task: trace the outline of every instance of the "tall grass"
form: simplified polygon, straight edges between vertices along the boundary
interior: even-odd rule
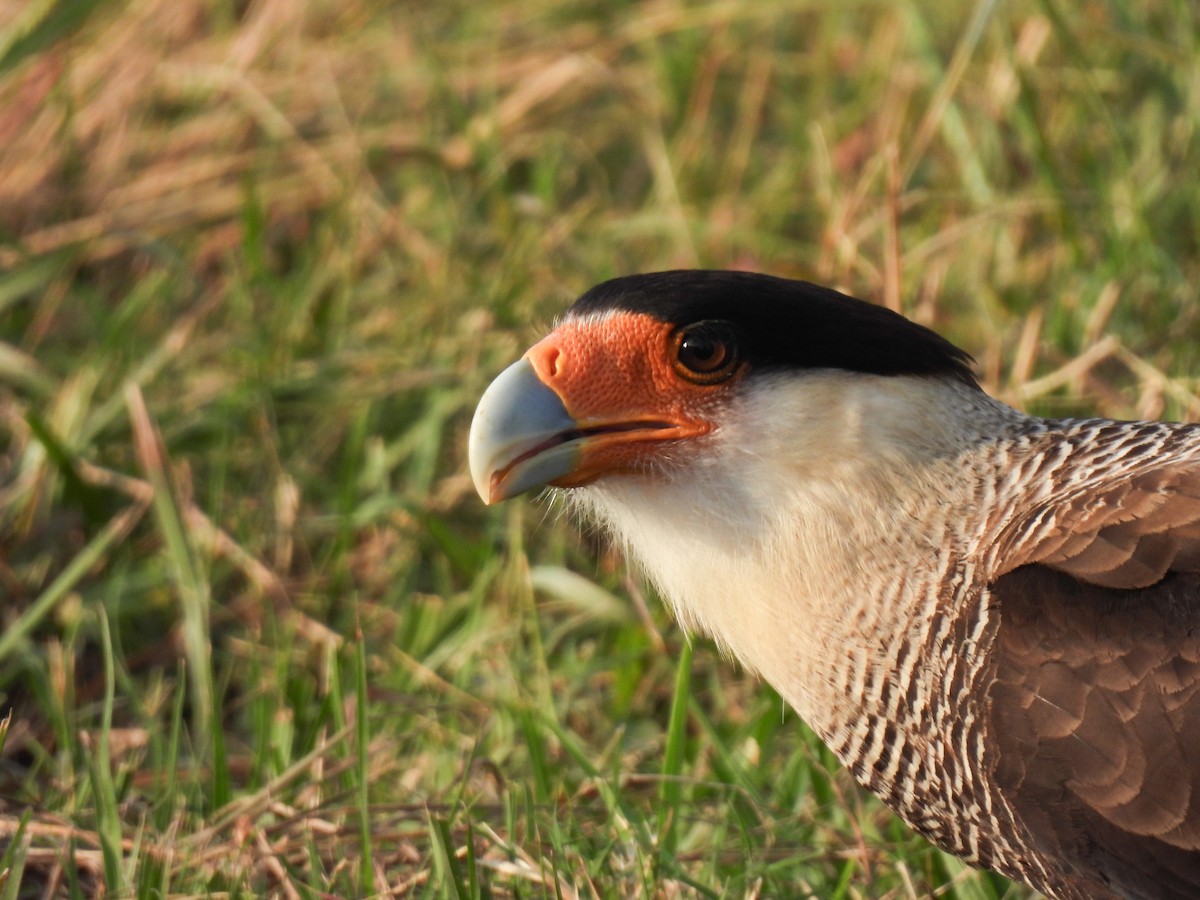
[[[693,646],[605,545],[534,501],[483,509],[464,471],[464,430],[481,389],[582,289],[615,273],[682,266],[736,266],[810,278],[904,309],[974,352],[989,390],[1037,412],[1200,417],[1200,20],[1188,2],[979,2],[972,6],[786,0],[781,3],[340,3],[49,0],[0,6],[0,707],[13,710],[0,758],[0,894],[7,896],[614,896],[1019,897],[1027,894],[933,851],[863,793],[778,698],[699,641]]]

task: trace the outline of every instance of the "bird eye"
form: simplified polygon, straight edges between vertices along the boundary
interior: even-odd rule
[[[701,384],[713,384],[724,380],[732,374],[738,361],[736,342],[731,329],[722,322],[703,321],[685,327],[676,332],[674,342],[676,371],[687,380]]]

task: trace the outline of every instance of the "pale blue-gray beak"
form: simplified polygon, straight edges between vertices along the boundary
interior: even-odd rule
[[[543,486],[574,471],[578,465],[581,449],[577,425],[556,393],[541,381],[527,358],[522,358],[499,374],[485,392],[478,405],[470,429],[468,447],[469,466],[476,489],[485,503],[491,504]]]

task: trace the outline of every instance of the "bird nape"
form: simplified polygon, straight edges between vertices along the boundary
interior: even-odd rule
[[[489,504],[549,484],[586,518],[600,523],[652,579],[685,627],[704,633],[775,687],[863,784],[929,840],[971,863],[996,870],[1057,898],[1200,898],[1200,425],[1029,417],[991,398],[978,387],[965,352],[895,313],[808,283],[738,272],[674,271],[614,279],[583,294],[552,332],[496,378],[481,400],[471,427],[469,453],[474,484]]]

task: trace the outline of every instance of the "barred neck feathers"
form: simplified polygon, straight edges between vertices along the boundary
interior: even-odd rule
[[[878,652],[880,640],[903,639],[911,625],[898,619],[924,614],[914,601],[879,602],[896,587],[894,573],[911,571],[913,559],[946,566],[968,518],[975,487],[963,465],[982,444],[1027,427],[1026,418],[954,378],[865,375],[819,369],[799,377],[755,378],[704,449],[690,451],[686,463],[664,451],[663,466],[650,477],[606,479],[568,493],[568,499],[605,524],[654,581],[686,627],[712,635],[725,650],[775,685],[814,728],[823,733],[847,727],[854,714],[838,697],[857,702],[866,667],[891,665],[896,657]],[[852,671],[828,665],[831,651],[841,654]]]

